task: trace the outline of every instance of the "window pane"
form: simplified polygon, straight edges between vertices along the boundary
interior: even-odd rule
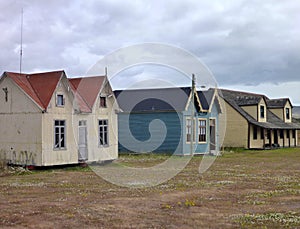
[[[58,149],[63,148],[65,148],[65,120],[55,120],[54,123],[55,124],[54,131],[54,148]]]
[[[206,140],[206,120],[199,120],[199,125],[198,140],[200,142],[205,142]]]
[[[106,107],[106,97],[102,96],[100,98],[100,107]]]
[[[108,145],[108,120],[99,120],[99,144],[102,145]]]
[[[59,106],[63,106],[64,104],[64,100],[63,95],[57,95],[57,105]]]

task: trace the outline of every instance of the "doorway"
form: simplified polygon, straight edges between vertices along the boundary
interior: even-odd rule
[[[86,120],[81,120],[80,122],[79,120],[78,135],[78,153],[79,153],[78,157],[79,161],[84,161],[88,160],[88,156],[87,141],[87,129]]]
[[[210,153],[215,155],[217,153],[216,150],[216,120],[214,119],[210,119]]]

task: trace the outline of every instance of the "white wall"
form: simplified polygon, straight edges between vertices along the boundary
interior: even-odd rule
[[[27,164],[34,164],[38,165],[41,163],[42,139],[41,131],[42,123],[42,114],[40,109],[36,106],[32,100],[28,98],[22,90],[18,88],[10,78],[4,77],[0,83],[0,154],[0,158],[4,159],[11,163],[24,165]],[[5,94],[2,88],[7,88],[8,92],[8,101],[5,100]]]

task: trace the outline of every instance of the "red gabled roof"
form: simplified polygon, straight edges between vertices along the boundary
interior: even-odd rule
[[[80,107],[81,111],[86,111],[88,107],[91,111],[94,104],[100,91],[105,79],[105,76],[95,76],[93,77],[92,77],[70,78],[69,81],[71,85],[72,90],[74,91],[77,99],[78,104]]]
[[[55,72],[50,72],[30,74],[24,74],[9,72],[5,72],[6,76],[11,78],[32,100],[38,104],[41,108],[46,110],[48,106],[52,96],[57,86],[57,85],[61,78],[64,73],[64,71],[53,71]]]

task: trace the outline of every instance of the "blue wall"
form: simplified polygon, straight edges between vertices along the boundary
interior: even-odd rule
[[[181,126],[182,120],[182,114],[174,112],[155,112],[151,113],[130,113],[132,114],[120,113],[118,115],[118,128],[119,148],[119,152],[129,152],[133,151],[141,153],[148,152],[147,142],[151,137],[149,129],[150,122],[154,120],[159,120],[164,123],[166,130],[166,135],[164,140],[162,144],[157,148],[151,151],[153,152],[168,153],[174,153],[177,148],[176,153],[182,152],[182,130]],[[157,125],[161,123],[157,123],[152,130],[155,137],[159,137],[158,139],[154,139],[153,144],[162,140],[161,133],[161,126]],[[126,120],[129,120],[129,130],[128,129],[126,124]],[[132,135],[138,142],[132,140],[129,131]],[[126,144],[125,147],[122,143]],[[133,147],[132,144],[136,144]]]
[[[144,153],[149,152],[178,154],[179,155],[190,155],[191,149],[190,144],[186,142],[186,119],[191,117],[191,106],[189,106],[188,110],[181,113],[171,112],[135,113],[127,114],[129,113],[118,113],[118,133],[119,143],[118,147],[120,153],[125,152],[131,152]],[[216,103],[214,103],[210,113],[195,113],[196,127],[196,141],[193,145],[195,154],[202,154],[210,152],[210,118],[215,118],[216,122],[216,138],[217,150],[219,149],[218,128],[218,109]],[[206,120],[207,128],[206,143],[198,143],[198,118],[205,118]],[[163,142],[161,135],[162,131],[161,126],[156,124],[152,130],[153,136],[151,136],[149,129],[150,122],[159,120],[165,125],[166,131],[166,136]],[[148,150],[150,145],[158,145],[154,150]],[[127,128],[126,121],[127,119],[129,122],[129,129]],[[148,141],[153,137],[152,142]],[[134,138],[131,138],[130,132]],[[161,140],[163,144],[159,144]]]
[[[195,130],[195,134],[196,140],[193,144],[193,150],[194,154],[200,154],[209,153],[210,151],[210,122],[210,118],[214,118],[216,121],[216,142],[217,148],[219,147],[218,140],[218,109],[215,103],[214,102],[210,113],[203,113],[195,112],[194,118],[196,127]],[[191,107],[190,105],[187,111],[183,113],[183,143],[183,154],[186,155],[190,155],[191,149],[190,143],[186,143],[186,120],[191,117]],[[198,130],[199,132],[198,123],[198,119],[201,118],[206,119],[206,142],[204,143],[199,143],[197,137],[198,139]]]

